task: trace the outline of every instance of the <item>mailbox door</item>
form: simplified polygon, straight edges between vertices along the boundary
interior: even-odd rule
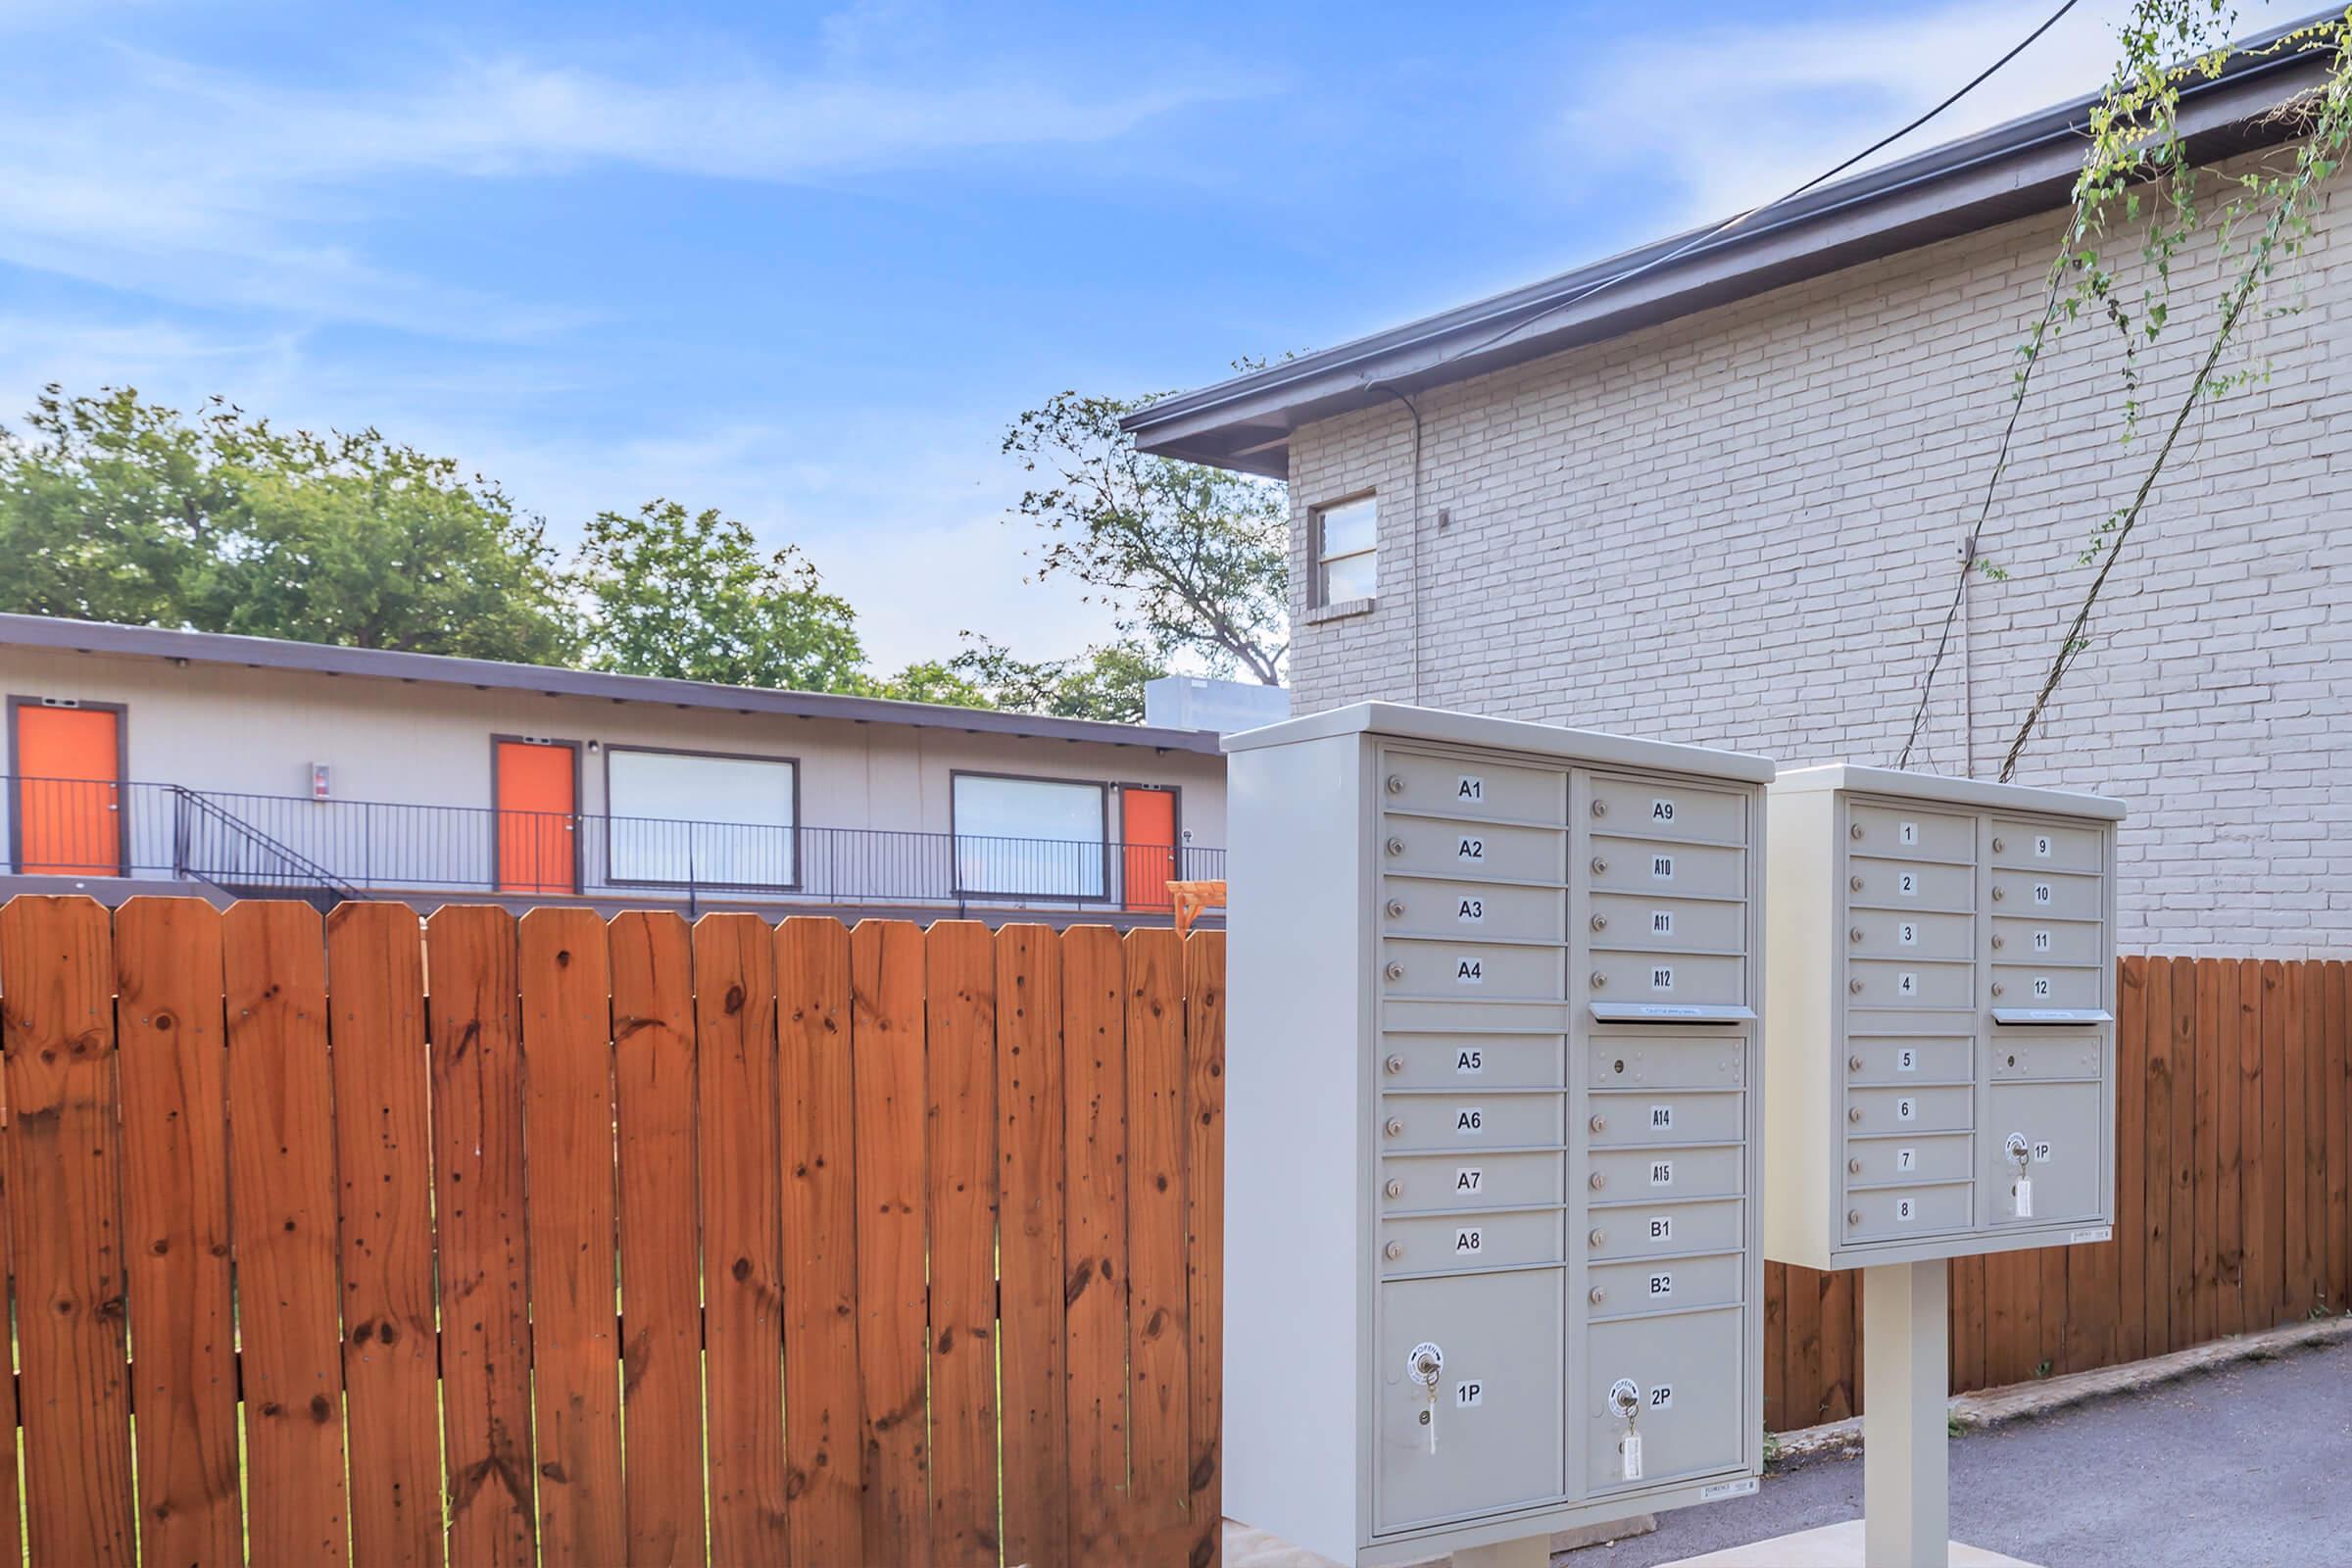
[[[1376,1528],[1385,1531],[1488,1513],[1560,1497],[1565,1471],[1560,1407],[1564,1384],[1562,1274],[1553,1269],[1393,1282],[1382,1286],[1383,1326],[1376,1369],[1377,1432]],[[1444,1359],[1433,1412],[1428,1390],[1411,1376],[1411,1352],[1425,1342],[1442,1349]],[[1437,1441],[1433,1451],[1425,1414],[1435,1423]]]
[[[1578,1406],[1584,1411],[1587,1483],[1592,1495],[1634,1490],[1737,1467],[1742,1460],[1741,1393],[1744,1385],[1742,1312],[1731,1308],[1594,1323],[1590,1332],[1587,1377]],[[1620,1379],[1634,1384],[1641,1406],[1635,1425],[1642,1438],[1642,1472],[1638,1480],[1625,1477],[1620,1443],[1627,1425],[1609,1406],[1609,1390]]]
[[[2102,1168],[2110,1156],[2100,1115],[2100,1087],[2094,1082],[2000,1081],[1989,1087],[1988,1121],[1979,1138],[1984,1152],[1983,1219],[1995,1228],[2042,1224],[2096,1215],[2100,1204]],[[2021,1135],[2027,1146],[2032,1214],[2020,1216],[2014,1196],[2018,1168],[2005,1152],[2011,1134]]]

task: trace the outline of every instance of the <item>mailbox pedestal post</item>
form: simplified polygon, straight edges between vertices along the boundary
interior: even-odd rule
[[[1942,1257],[1863,1268],[1865,1560],[1876,1568],[1943,1568],[1949,1561],[1948,1420],[1948,1264]]]
[[[1479,1546],[1456,1547],[1450,1555],[1451,1568],[1547,1568],[1550,1558],[1548,1534]]]

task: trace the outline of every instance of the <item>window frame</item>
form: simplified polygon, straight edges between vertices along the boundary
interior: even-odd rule
[[[746,754],[710,750],[608,742],[601,745],[606,876],[603,885],[618,888],[688,888],[726,891],[799,893],[806,887],[802,783],[804,768],[799,755]],[[793,878],[785,882],[766,881],[741,882],[720,880],[620,877],[613,870],[613,830],[616,819],[644,821],[661,819],[628,816],[613,809],[612,759],[616,752],[722,760],[776,763],[790,766],[792,825],[788,828]],[[760,825],[712,823],[708,826]]]
[[[956,898],[1008,899],[1063,905],[1108,904],[1112,898],[1110,811],[1111,781],[1069,776],[1029,774],[959,768],[951,770],[949,846],[952,895]],[[1099,804],[1097,847],[1100,855],[1100,892],[1063,894],[969,887],[963,882],[960,850],[961,831],[957,823],[957,783],[966,778],[1010,782],[1048,784],[1096,790]],[[1038,843],[1070,842],[1039,839]]]
[[[1378,489],[1369,488],[1310,507],[1309,525],[1311,608],[1372,603],[1377,601],[1379,549]],[[1366,547],[1334,555],[1328,552],[1327,521],[1330,514],[1364,502],[1373,503],[1372,540]],[[1368,557],[1374,564],[1374,581],[1372,593],[1335,599],[1330,592],[1328,568],[1333,562],[1350,561]]]

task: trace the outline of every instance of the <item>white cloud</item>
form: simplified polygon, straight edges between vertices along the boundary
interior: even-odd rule
[[[1604,53],[1578,87],[1579,105],[1563,120],[1563,150],[1620,172],[1644,172],[1666,186],[1665,228],[1701,224],[1770,201],[1853,154],[1951,93],[2026,36],[2056,9],[2050,0],[1966,0],[1839,20],[1734,25],[1650,36]],[[2115,24],[2130,13],[2126,0],[2084,3],[1960,103],[1871,161],[1886,163],[2096,90],[2117,60]]]

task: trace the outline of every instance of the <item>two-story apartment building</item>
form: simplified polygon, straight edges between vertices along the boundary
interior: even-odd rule
[[[1790,766],[1841,759],[1887,765],[1901,753],[2007,416],[2020,346],[2041,308],[2091,105],[2084,99],[1813,191],[1719,232],[1681,236],[1503,295],[1154,405],[1129,421],[1143,449],[1287,478],[1294,502],[1294,702],[1301,712],[1376,697],[1764,753]],[[2018,781],[2108,793],[2130,805],[2118,859],[2126,951],[2340,957],[2352,948],[2352,232],[2342,175],[2326,188],[2306,253],[2238,361],[2268,375],[2199,413],[2115,575],[2082,656],[2026,754]],[[1983,548],[2010,576],[1969,582],[1913,766],[1991,777],[2056,651],[2090,572],[2076,562],[2097,523],[2140,482],[2152,444],[2121,445],[2120,386],[2103,327],[2078,326],[2038,369]],[[2321,62],[2290,55],[2246,61],[2186,90],[2180,121],[2201,160],[2276,158],[2295,122],[2275,112],[2321,78]],[[2214,321],[2224,266],[2209,230],[2175,267],[2174,323],[2149,364],[2147,398],[2168,415]]]
[[[137,892],[404,897],[428,908],[448,900],[586,901],[600,906],[769,906],[1050,918],[1167,919],[1169,880],[1222,876],[1224,768],[1213,730],[1120,724],[100,623],[0,614],[0,689],[7,693],[6,892],[83,890],[114,901]]]

